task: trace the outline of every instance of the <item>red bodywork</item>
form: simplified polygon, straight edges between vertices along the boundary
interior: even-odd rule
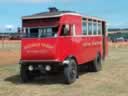
[[[106,56],[108,52],[108,47],[107,34],[106,32],[104,36],[90,36],[82,35],[82,18],[81,16],[69,15],[62,15],[64,16],[60,16],[59,19],[48,19],[44,21],[41,19],[33,19],[23,20],[23,27],[33,27],[48,26],[59,25],[58,33],[58,37],[44,38],[24,38],[22,39],[21,58],[22,61],[26,61],[30,62],[35,61],[33,62],[39,61],[43,62],[43,61],[63,62],[67,57],[72,56],[75,58],[78,64],[82,64],[88,62],[92,60],[96,57],[97,52],[99,52],[103,58],[106,57]],[[75,24],[76,28],[76,36],[60,36],[61,32],[61,29],[63,24]],[[105,28],[105,23],[104,21],[104,26]],[[106,29],[104,28],[104,32]]]

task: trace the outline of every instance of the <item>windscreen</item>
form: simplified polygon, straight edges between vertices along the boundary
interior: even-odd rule
[[[56,37],[57,35],[58,30],[58,26],[54,27],[47,27],[33,28],[25,28],[25,37],[28,38],[41,38],[52,37]]]

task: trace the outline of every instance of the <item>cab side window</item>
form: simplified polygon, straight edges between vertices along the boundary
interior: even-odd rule
[[[88,24],[87,20],[83,20],[82,25],[82,34],[84,35],[88,35]]]
[[[98,26],[98,35],[101,35],[102,33],[102,24],[99,23]]]
[[[69,36],[70,34],[70,27],[67,23],[66,25],[63,25],[61,29],[61,33],[60,36]]]
[[[93,24],[93,35],[97,35],[97,23],[95,21]]]
[[[88,35],[92,35],[92,22],[89,22],[88,25]]]
[[[87,27],[87,22],[83,22],[83,27],[82,25],[83,29],[82,33],[83,31],[83,35],[87,35],[88,34]]]

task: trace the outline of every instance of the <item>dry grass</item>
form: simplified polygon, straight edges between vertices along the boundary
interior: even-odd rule
[[[81,73],[80,77],[74,84],[70,85],[66,85],[62,83],[63,81],[61,77],[62,76],[55,76],[44,78],[37,80],[30,82],[32,83],[27,84],[23,84],[20,82],[19,75],[19,67],[16,61],[18,61],[18,56],[13,60],[15,61],[10,62],[10,65],[3,65],[4,63],[0,66],[0,96],[128,96],[128,48],[123,48],[125,47],[118,48],[110,47],[109,50],[109,55],[106,61],[103,65],[103,69],[101,72],[97,73],[85,73],[87,72]],[[2,59],[0,62],[0,64],[2,60],[6,60],[9,63],[6,59]],[[9,52],[13,52],[15,51],[11,51]],[[20,53],[16,53],[16,55],[18,54]]]
[[[109,46],[116,48],[128,48],[128,42],[114,42],[116,43],[109,42]]]
[[[0,65],[4,65],[7,64],[5,65],[11,64],[15,64],[19,61],[20,55],[20,41],[16,41],[14,40],[10,41],[8,40],[4,40],[4,42],[0,40],[0,58],[1,62],[0,60]]]

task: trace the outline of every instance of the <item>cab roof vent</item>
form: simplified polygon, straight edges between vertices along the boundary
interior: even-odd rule
[[[49,9],[49,12],[58,12],[59,10],[55,7],[51,7],[47,9]]]

